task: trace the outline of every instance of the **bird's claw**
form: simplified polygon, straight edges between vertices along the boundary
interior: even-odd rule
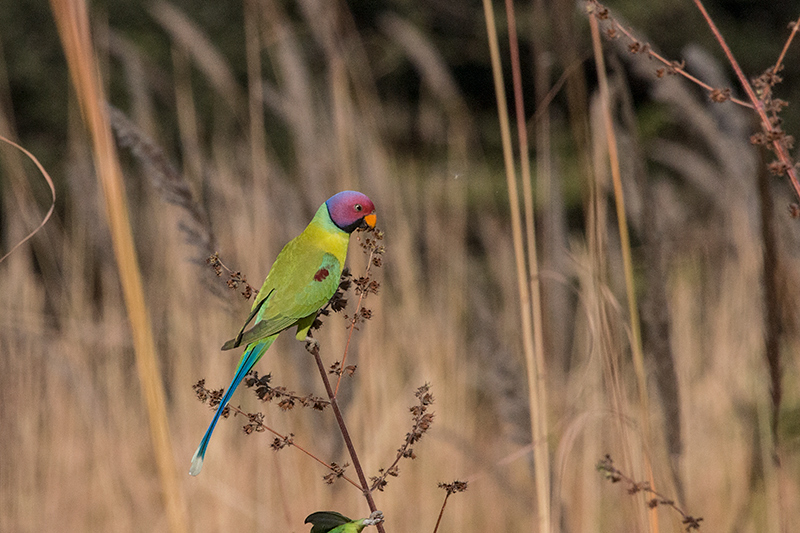
[[[305,339],[305,343],[306,350],[313,354],[314,352],[319,350],[320,344],[318,340],[308,335]]]
[[[364,520],[364,525],[376,525],[384,521],[384,516],[381,510],[377,510],[372,512],[368,519]]]

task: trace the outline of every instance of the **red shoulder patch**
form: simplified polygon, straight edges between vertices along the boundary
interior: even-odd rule
[[[320,282],[327,278],[329,274],[329,271],[325,268],[321,268],[315,273],[314,278],[315,281]]]

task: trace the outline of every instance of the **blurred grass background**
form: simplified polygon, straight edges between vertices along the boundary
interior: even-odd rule
[[[349,484],[324,485],[324,470],[293,449],[273,452],[266,434],[243,436],[240,418],[220,423],[200,478],[183,475],[212,413],[195,399],[191,387],[199,378],[215,389],[227,385],[239,355],[217,350],[240,326],[248,305],[199,264],[211,250],[258,285],[281,246],[302,229],[318,205],[338,189],[359,188],[375,201],[386,244],[381,293],[367,301],[375,316],[357,334],[351,357],[359,372],[343,384],[344,412],[369,476],[391,463],[409,428],[414,389],[429,381],[436,399],[434,426],[376,500],[390,531],[432,531],[444,494],[435,484],[467,478],[470,490],[449,499],[441,531],[528,531],[537,523],[527,392],[508,204],[483,11],[477,2],[249,0],[241,4],[184,1],[139,3],[108,0],[90,5],[91,31],[108,100],[162,151],[188,186],[182,197],[151,153],[119,148],[136,248],[162,378],[179,489],[191,531],[308,531],[301,521],[312,511],[334,509],[356,518],[369,514],[361,497]],[[649,387],[650,461],[658,489],[704,520],[701,531],[789,531],[800,519],[800,397],[797,353],[800,238],[786,207],[792,200],[788,186],[763,170],[768,159],[747,141],[756,127],[744,109],[716,104],[672,75],[656,80],[654,62],[627,53],[625,41],[605,42],[636,271]],[[21,0],[0,9],[0,134],[16,139],[40,158],[57,183],[56,217],[31,241],[0,266],[0,531],[170,531],[135,362],[134,345],[87,133],[49,6]],[[531,121],[547,379],[552,514],[555,531],[650,531],[643,499],[603,480],[594,465],[607,452],[643,481],[637,392],[629,346],[621,259],[587,21],[570,1],[517,3],[528,117],[565,71],[571,75],[550,104]],[[621,1],[608,5],[663,52],[715,86],[732,86],[717,47],[690,3]],[[749,75],[756,76],[774,62],[797,15],[787,4],[715,1],[707,6]],[[37,225],[50,194],[32,165],[6,146],[0,149],[0,240],[5,251]],[[330,461],[348,461],[330,412],[282,411],[242,390],[233,403],[265,411],[268,423]],[[277,342],[257,369],[298,392],[322,394],[310,356],[288,335]],[[790,48],[780,96],[792,102],[783,125],[790,134],[800,128],[795,110],[800,47]],[[339,358],[347,323],[334,315],[321,332],[324,357]],[[778,362],[783,392],[774,433],[769,362]],[[676,513],[659,508],[661,530],[681,530]],[[360,273],[366,259],[354,245],[349,264]],[[508,58],[504,17],[498,5],[503,60]]]

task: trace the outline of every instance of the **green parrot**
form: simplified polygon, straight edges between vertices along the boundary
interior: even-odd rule
[[[366,195],[353,191],[343,191],[333,196],[320,206],[312,220],[302,233],[285,245],[272,266],[256,298],[249,316],[236,338],[225,343],[222,349],[229,350],[242,345],[247,346],[221,402],[192,459],[190,474],[196,476],[201,470],[206,449],[218,419],[237,387],[282,331],[297,325],[297,340],[305,340],[318,312],[330,299],[338,287],[347,252],[350,234],[358,228],[375,227],[376,217],[374,205]],[[250,321],[254,321],[253,327],[245,331]]]
[[[310,533],[360,533],[366,526],[375,525],[383,521],[383,513],[380,511],[375,511],[367,518],[353,520],[335,511],[320,511],[311,514],[306,518],[304,523],[311,523],[313,526]]]

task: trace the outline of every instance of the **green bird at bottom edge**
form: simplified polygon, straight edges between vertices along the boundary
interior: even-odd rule
[[[311,523],[313,526],[310,533],[360,533],[365,527],[383,522],[384,519],[382,511],[375,511],[367,518],[353,520],[335,511],[321,511],[310,514],[306,519],[304,523]]]

